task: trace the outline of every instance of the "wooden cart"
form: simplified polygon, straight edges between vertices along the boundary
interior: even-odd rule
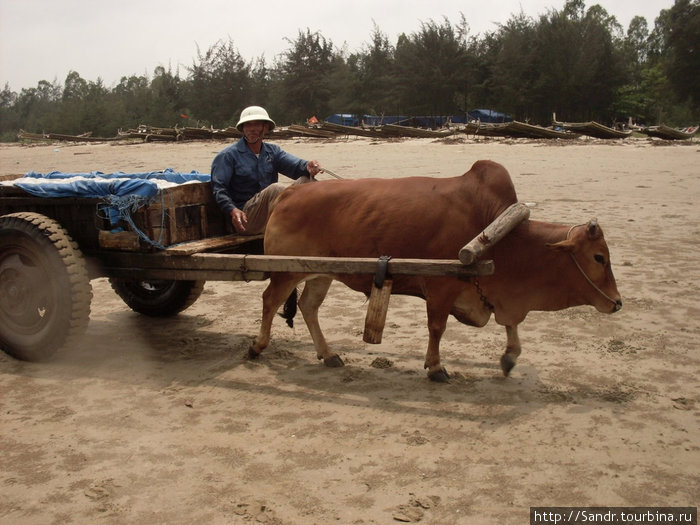
[[[376,274],[378,259],[271,256],[263,255],[262,236],[243,236],[235,234],[214,202],[209,182],[182,185],[161,190],[155,200],[132,211],[128,224],[123,222],[116,229],[107,217],[104,199],[70,197],[54,198],[36,197],[15,186],[0,185],[0,349],[19,359],[43,360],[77,341],[87,327],[92,296],[90,279],[107,276],[114,290],[133,311],[150,316],[173,316],[193,304],[200,295],[206,280],[233,281],[266,280],[271,272],[348,273]],[[461,251],[457,260],[391,259],[385,267],[391,275],[453,276],[463,278],[494,273],[492,261],[476,261],[478,256],[530,213],[526,206],[518,204],[512,207]],[[386,310],[390,289],[385,289],[370,298],[367,321],[383,326],[384,318],[375,312]],[[0,180],[10,180],[18,176],[0,176]]]

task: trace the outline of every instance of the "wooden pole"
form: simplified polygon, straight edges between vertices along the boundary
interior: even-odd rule
[[[392,287],[392,280],[385,279],[382,287],[372,286],[367,313],[366,313],[364,334],[363,339],[366,343],[375,344],[381,343],[383,331],[385,324]]]
[[[459,260],[465,265],[470,265],[474,263],[478,257],[504,237],[519,224],[530,216],[530,209],[523,203],[515,203],[508,208],[502,213],[477,236],[473,239],[459,251]]]
[[[151,271],[176,275],[170,279],[178,279],[177,272],[200,273],[203,279],[207,279],[206,275],[209,271],[218,276],[226,272],[279,272],[345,274],[374,274],[377,266],[377,258],[355,258],[257,255],[202,253],[190,255],[167,255],[162,252],[149,254],[101,251],[99,259],[105,269],[111,271],[119,269]],[[492,261],[479,261],[475,264],[466,266],[457,260],[425,259],[397,259],[389,260],[387,271],[389,275],[417,275],[464,278],[494,274],[494,265]]]

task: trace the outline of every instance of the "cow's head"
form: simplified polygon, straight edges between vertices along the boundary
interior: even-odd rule
[[[609,250],[602,231],[596,219],[591,219],[588,223],[571,227],[565,240],[547,246],[552,249],[568,253],[572,260],[572,264],[578,269],[572,274],[574,281],[569,284],[582,292],[587,304],[591,304],[599,311],[605,313],[612,313],[618,311],[622,306],[622,302],[611,267]]]

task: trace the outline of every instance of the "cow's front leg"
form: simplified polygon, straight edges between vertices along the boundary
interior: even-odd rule
[[[257,358],[264,349],[269,345],[272,322],[277,311],[289,296],[296,286],[298,279],[287,275],[274,274],[271,278],[270,283],[263,293],[263,306],[262,319],[259,334],[252,344],[249,348],[248,354],[251,359]]]
[[[521,346],[516,325],[506,325],[507,343],[506,350],[500,359],[500,363],[504,376],[508,376],[513,367],[515,366],[517,358],[521,352]]]
[[[445,331],[449,312],[442,307],[432,307],[429,302],[427,311],[429,336],[428,347],[424,366],[428,371],[428,377],[432,380],[438,382],[447,382],[450,376],[440,362],[439,347],[441,338]]]
[[[323,360],[325,365],[329,367],[339,367],[344,366],[342,359],[336,354],[331,353],[320,327],[318,319],[318,312],[321,305],[324,300],[332,282],[332,279],[327,277],[318,277],[307,281],[303,292],[299,301],[299,307],[308,328],[316,349],[318,359]]]

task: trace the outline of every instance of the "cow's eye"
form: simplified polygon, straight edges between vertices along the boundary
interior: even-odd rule
[[[596,261],[597,262],[602,265],[605,265],[605,259],[603,255],[597,254],[593,256]]]

